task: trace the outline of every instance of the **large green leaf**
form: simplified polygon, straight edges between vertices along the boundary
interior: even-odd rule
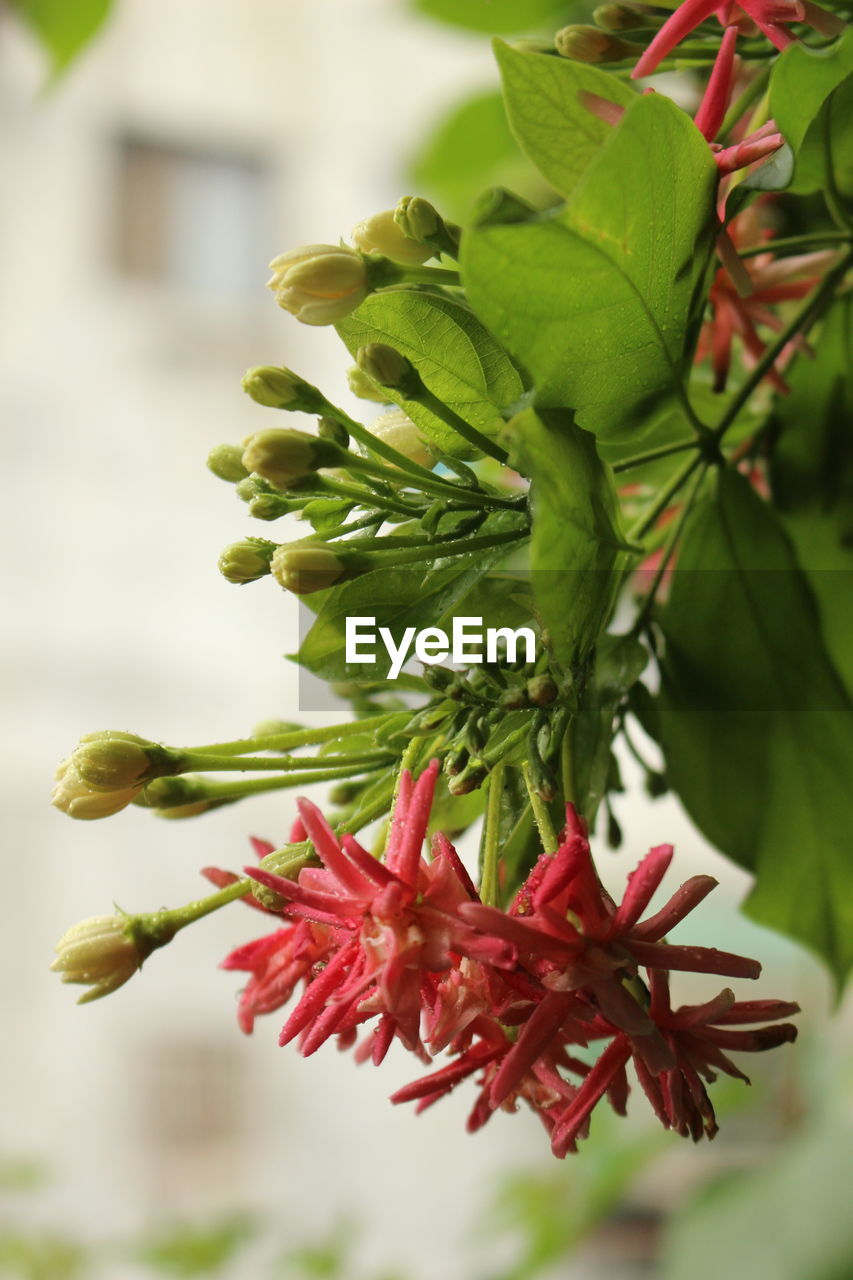
[[[16,11],[33,30],[45,48],[51,60],[54,75],[63,70],[98,31],[112,8],[113,0],[9,0],[9,6]]]
[[[533,587],[543,622],[550,633],[557,658],[568,667],[583,661],[592,649],[610,613],[618,584],[616,565],[625,544],[619,525],[619,510],[613,474],[599,456],[593,436],[574,425],[570,413],[526,409],[512,419],[501,438],[509,446],[512,465],[531,478],[532,530],[530,560]]]
[[[667,606],[660,617],[666,640],[661,699],[661,730],[670,781],[699,827],[727,856],[755,873],[756,883],[745,908],[752,917],[811,946],[841,979],[853,959],[853,706],[824,648],[814,600],[782,527],[771,508],[757,497],[741,475],[723,474],[712,497],[695,510],[689,522]]]
[[[560,15],[565,15],[572,6],[561,0],[493,0],[411,0],[412,7],[418,12],[452,25],[479,32],[494,33],[512,33],[536,29],[550,22],[557,26]]]
[[[507,113],[511,127],[523,151],[560,195],[569,197],[588,165],[612,134],[612,127],[584,105],[583,94],[592,94],[625,108],[638,96],[623,83],[600,69],[579,62],[515,48],[498,39],[495,43],[495,53],[501,72]]]
[[[437,201],[444,215],[467,221],[485,188],[508,187],[540,208],[553,203],[553,193],[519,149],[508,125],[502,95],[496,91],[487,91],[465,99],[441,118],[410,160],[408,169],[413,187]]]
[[[378,342],[392,346],[412,362],[429,390],[468,423],[491,437],[503,427],[502,409],[515,403],[524,391],[521,379],[510,359],[487,330],[462,302],[423,290],[386,290],[369,296],[356,312],[337,326],[340,335],[352,354],[367,343]],[[457,456],[469,456],[472,447],[428,408],[402,397],[397,403],[442,451]]]
[[[785,50],[774,66],[771,78],[770,97],[771,113],[795,154],[795,172],[789,189],[794,192],[817,191],[827,187],[829,175],[840,192],[853,195],[853,142],[849,125],[853,99],[853,29],[849,29],[829,50],[813,50],[798,42]]]
[[[539,406],[575,408],[579,425],[607,440],[631,438],[648,419],[653,405],[677,392],[697,321],[697,290],[706,272],[715,221],[716,169],[706,143],[686,114],[660,95],[637,98],[579,183],[570,202],[561,210],[508,224],[484,225],[468,231],[463,240],[463,273],[472,307],[533,376]]]
[[[853,300],[848,295],[834,306],[817,340],[815,359],[799,359],[788,377],[792,394],[778,398],[773,422],[780,432],[773,454],[773,491],[788,531],[794,543],[799,563],[808,578],[818,602],[825,642],[835,664],[853,697],[853,434],[849,428],[853,420]]]

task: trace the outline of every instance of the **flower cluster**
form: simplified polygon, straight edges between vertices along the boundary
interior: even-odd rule
[[[436,760],[415,781],[403,771],[383,862],[348,835],[337,837],[314,804],[301,800],[293,840],[309,839],[322,866],[303,868],[295,881],[254,868],[248,874],[284,900],[282,928],[234,951],[222,966],[251,974],[239,1003],[239,1024],[249,1032],[256,1016],[284,1006],[302,983],[304,989],[280,1034],[280,1044],[296,1040],[306,1056],[334,1035],[342,1049],[355,1045],[362,1024],[372,1024],[355,1057],[381,1063],[395,1038],[426,1063],[447,1049],[450,1063],[394,1093],[392,1102],[416,1101],[421,1111],[473,1076],[479,1089],[467,1127],[475,1131],[499,1108],[514,1111],[521,1100],[537,1113],[549,1133],[554,1154],[563,1158],[587,1134],[591,1110],[605,1095],[620,1115],[626,1108],[629,1062],[662,1124],[695,1140],[716,1133],[714,1112],[705,1087],[719,1071],[746,1080],[726,1050],[761,1051],[795,1039],[795,1026],[779,1020],[797,1012],[797,1005],[775,1001],[737,1002],[728,987],[705,1004],[671,1009],[669,971],[694,971],[736,978],[756,978],[761,968],[755,961],[712,948],[668,944],[664,938],[717,883],[709,876],[692,876],[657,913],[642,918],[672,859],[672,846],[655,847],[631,875],[620,905],[605,892],[596,873],[584,824],[571,805],[557,853],[541,855],[506,912],[482,901],[451,843],[441,833],[433,837],[429,861],[423,851],[438,768]],[[589,1048],[604,1044],[597,1060]]]

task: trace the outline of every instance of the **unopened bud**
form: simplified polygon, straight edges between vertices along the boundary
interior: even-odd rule
[[[207,466],[210,471],[219,478],[227,482],[236,484],[247,477],[248,473],[242,463],[242,447],[228,444],[222,444],[213,448],[207,456]]]
[[[78,776],[85,786],[100,791],[119,791],[143,785],[152,779],[172,771],[174,764],[172,752],[136,735],[113,731],[104,731],[84,736],[70,759]]]
[[[51,795],[52,804],[70,817],[85,820],[93,820],[110,816],[120,811],[135,800],[141,790],[139,786],[118,790],[105,791],[92,789],[82,781],[71,759],[61,763],[56,774],[56,782]]]
[[[344,564],[332,550],[324,543],[301,542],[281,545],[272,557],[270,566],[272,574],[283,588],[299,596],[330,588],[343,577],[346,571]]]
[[[259,475],[281,490],[285,490],[319,468],[340,465],[342,459],[340,447],[331,441],[292,429],[268,429],[251,435],[246,441],[242,459],[246,469]]]
[[[405,235],[417,241],[427,241],[437,234],[442,224],[442,219],[433,205],[423,198],[407,196],[399,201],[394,212],[394,220]]]
[[[659,24],[648,15],[644,15],[630,6],[618,3],[609,3],[600,6],[593,11],[593,20],[598,27],[611,31],[631,30],[650,27]]]
[[[267,407],[315,412],[325,403],[323,395],[316,388],[289,369],[283,367],[259,366],[248,370],[241,380],[242,388],[255,402]]]
[[[432,467],[435,461],[425,444],[418,428],[401,409],[393,409],[383,414],[372,423],[369,429],[372,435],[410,460],[422,466]]]
[[[489,770],[486,762],[473,756],[462,772],[451,778],[448,784],[448,790],[451,795],[458,796],[469,794],[480,787],[488,775]]]
[[[368,377],[383,386],[393,388],[401,388],[413,378],[413,367],[406,357],[387,344],[371,343],[358,349],[356,356],[357,364]]]
[[[218,560],[219,572],[230,582],[242,585],[258,580],[271,572],[270,563],[277,544],[261,539],[250,537],[231,544],[224,549]]]
[[[252,730],[252,738],[258,738],[287,735],[294,733],[305,732],[305,726],[295,722],[288,722],[278,719],[268,719],[255,725]]]
[[[302,322],[312,325],[334,324],[343,319],[360,305],[370,292],[366,266],[361,254],[347,246],[311,244],[278,256],[269,264],[273,274],[267,285],[273,290],[278,304]]]
[[[624,61],[638,56],[644,50],[641,45],[622,40],[596,27],[583,25],[569,25],[555,35],[555,45],[558,53],[562,56],[590,64],[600,64]]]
[[[396,220],[394,210],[385,210],[362,220],[353,228],[352,235],[353,242],[364,253],[378,253],[400,264],[414,266],[422,264],[435,254],[433,249],[410,237]]]
[[[545,674],[532,677],[527,683],[526,690],[530,702],[540,707],[547,707],[554,702],[558,694],[557,686],[549,675]]]
[[[259,494],[251,499],[248,505],[248,512],[251,517],[265,521],[273,521],[302,507],[302,501],[289,499],[277,494]]]
[[[87,985],[92,988],[80,997],[79,1003],[84,1003],[108,994],[123,985],[140,967],[147,954],[137,943],[133,935],[133,918],[119,915],[95,917],[81,922],[67,931],[56,945],[57,957],[51,966],[52,970],[61,973],[63,982]]]
[[[370,379],[364,371],[356,365],[350,368],[347,375],[347,379],[350,391],[358,398],[379,403],[391,403],[390,399],[380,387]]]

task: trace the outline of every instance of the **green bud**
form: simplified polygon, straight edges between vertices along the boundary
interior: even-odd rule
[[[616,31],[646,28],[658,24],[648,15],[644,15],[628,5],[616,3],[609,3],[602,5],[595,9],[592,16],[595,23],[598,27],[611,31]]]
[[[437,252],[457,256],[460,242],[460,228],[454,224],[445,222],[431,203],[421,197],[406,196],[399,201],[394,213],[394,219],[398,226],[407,236],[430,247]]]
[[[307,541],[281,545],[276,549],[270,564],[272,574],[283,588],[298,595],[308,594],[329,588],[345,576],[346,566],[324,542],[311,543]]]
[[[288,722],[278,719],[269,719],[258,723],[253,727],[251,737],[260,738],[285,735],[305,731],[305,726],[295,722]]]
[[[386,210],[362,220],[353,229],[352,238],[356,246],[365,254],[379,253],[394,262],[409,266],[421,265],[434,255],[434,251],[420,242],[418,238],[411,238],[395,218],[395,210]]]
[[[507,710],[517,710],[525,708],[529,705],[526,689],[520,686],[507,689],[500,697],[500,705]]]
[[[56,781],[51,796],[52,804],[73,819],[92,820],[114,815],[134,801],[141,791],[139,786],[107,791],[96,790],[86,785],[79,776],[72,760],[66,760],[57,768]]]
[[[337,785],[329,791],[329,802],[336,806],[345,806],[354,802],[366,787],[364,782],[345,782]]]
[[[143,788],[135,802],[140,807],[159,809],[165,809],[198,803],[206,786],[203,778],[191,775],[157,777]]]
[[[252,435],[246,440],[242,460],[247,470],[261,476],[280,490],[285,490],[319,468],[339,466],[347,460],[344,453],[336,443],[293,429],[268,429]]]
[[[242,447],[226,444],[222,444],[213,448],[207,456],[207,466],[211,472],[219,478],[230,483],[237,484],[249,475],[242,463]]]
[[[79,1003],[84,1003],[108,994],[122,986],[141,966],[149,951],[133,935],[133,918],[119,915],[90,918],[74,926],[64,934],[56,945],[57,956],[51,966],[52,970],[61,973],[63,982],[82,984],[91,988],[80,998]]]
[[[261,494],[251,500],[248,505],[249,515],[253,518],[268,521],[276,520],[303,506],[301,502],[291,500],[272,494]]]
[[[395,389],[400,388],[412,380],[414,370],[408,359],[392,347],[381,343],[371,343],[358,349],[356,355],[356,360],[359,367],[367,376],[381,385]]]
[[[555,35],[555,45],[558,53],[562,56],[590,64],[600,64],[623,61],[637,57],[643,50],[643,46],[622,40],[596,27],[583,25],[569,25]]]
[[[343,424],[333,417],[327,416],[321,416],[318,420],[318,433],[321,438],[329,440],[344,449],[348,448],[350,441],[349,433]]]
[[[284,367],[258,366],[248,370],[241,381],[242,388],[254,401],[266,407],[311,412],[319,412],[326,400],[316,388],[292,371]]]
[[[530,678],[527,683],[526,688],[527,695],[531,703],[540,707],[550,706],[558,696],[558,689],[552,678],[547,673]]]
[[[258,580],[271,572],[270,563],[277,544],[261,539],[250,537],[231,544],[224,549],[219,558],[218,567],[221,574],[230,582],[242,585]]]
[[[141,786],[152,779],[172,771],[174,764],[172,752],[136,735],[110,731],[84,735],[70,759],[79,778],[86,787],[99,791],[121,791]]]
[[[365,372],[356,365],[350,368],[347,374],[348,385],[350,390],[357,398],[382,404],[388,404],[392,403],[389,397],[369,378]]]
[[[460,796],[468,794],[480,787],[487,777],[489,771],[487,763],[478,757],[472,757],[462,772],[456,776],[451,777],[448,786],[448,791],[455,796]]]
[[[452,683],[455,678],[456,673],[446,668],[439,665],[433,666],[425,666],[423,674],[423,679],[429,688],[442,692]]]
[[[445,756],[444,763],[444,770],[449,776],[453,777],[461,773],[469,761],[470,753],[467,747],[461,746],[451,751]]]

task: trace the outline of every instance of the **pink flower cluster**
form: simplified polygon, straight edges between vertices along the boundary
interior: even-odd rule
[[[716,949],[668,944],[663,936],[698,904],[716,884],[709,876],[693,876],[654,915],[641,919],[670,864],[672,846],[653,848],[630,877],[618,907],[598,882],[583,822],[569,805],[561,846],[554,855],[541,855],[507,912],[483,903],[449,839],[436,834],[428,861],[422,853],[439,765],[434,761],[416,781],[403,772],[383,862],[375,858],[348,834],[339,840],[316,807],[303,799],[294,839],[309,839],[322,866],[303,868],[295,881],[254,868],[248,874],[286,900],[284,927],[233,952],[222,966],[251,974],[239,1001],[239,1025],[250,1032],[255,1016],[280,1008],[302,983],[303,990],[280,1035],[281,1045],[295,1039],[306,1056],[334,1035],[342,1049],[355,1045],[361,1026],[371,1024],[355,1055],[380,1064],[395,1038],[425,1063],[446,1049],[450,1062],[393,1094],[393,1103],[416,1101],[419,1112],[472,1076],[479,1088],[467,1128],[477,1130],[499,1108],[513,1111],[521,1099],[538,1114],[550,1136],[553,1153],[562,1158],[587,1134],[591,1111],[605,1095],[618,1114],[626,1109],[629,1061],[662,1124],[696,1140],[717,1130],[705,1085],[720,1071],[746,1080],[726,1051],[762,1051],[795,1039],[795,1026],[779,1021],[798,1011],[796,1004],[773,1001],[737,1002],[728,988],[705,1004],[671,1009],[668,972],[680,969],[748,979],[759,975],[757,962]],[[587,1049],[599,1041],[605,1047],[593,1063]],[[750,1023],[778,1023],[748,1030]]]

